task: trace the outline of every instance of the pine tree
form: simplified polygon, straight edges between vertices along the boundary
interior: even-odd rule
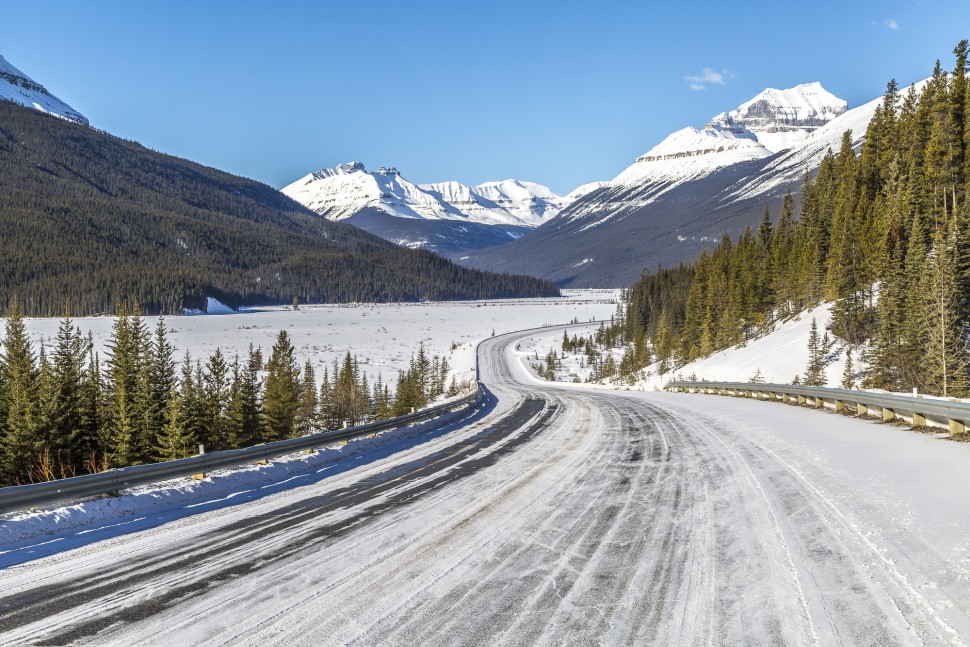
[[[93,340],[90,333],[85,343],[88,350],[88,369],[85,374],[81,389],[81,420],[76,434],[71,441],[78,453],[84,471],[94,473],[107,467],[111,463],[106,450],[99,442],[101,429],[104,423],[103,417],[104,409],[104,389],[102,381],[99,355],[94,352]]]
[[[263,412],[266,438],[271,441],[293,437],[296,432],[295,426],[300,390],[300,370],[294,358],[294,349],[285,330],[281,330],[278,336],[267,365],[267,372],[263,397]]]
[[[850,390],[855,388],[855,377],[852,359],[852,352],[849,348],[846,355],[846,360],[841,383],[841,388]]]
[[[202,417],[199,441],[204,443],[207,451],[216,451],[230,447],[228,412],[231,400],[229,374],[229,367],[221,350],[217,348],[207,361],[202,379],[201,403],[202,407]]]
[[[382,376],[380,372],[374,386],[373,400],[375,404],[374,409],[374,415],[377,420],[382,420],[390,418],[392,414],[391,402],[391,398],[388,385],[383,382]]]
[[[6,484],[27,482],[41,442],[37,435],[37,403],[34,397],[38,376],[35,360],[20,308],[15,299],[7,314],[4,344],[0,358],[0,382],[2,389],[0,400],[0,429],[2,433],[2,465]]]
[[[815,318],[813,317],[809,335],[808,346],[809,360],[802,383],[808,386],[825,386],[826,382],[824,375],[824,366],[825,350],[823,342],[819,338],[817,323]]]
[[[228,415],[228,435],[230,447],[236,448],[254,445],[264,439],[263,417],[260,397],[262,386],[259,376],[261,360],[254,348],[250,345],[247,360],[241,367],[236,366],[231,392]]]
[[[88,344],[82,335],[80,329],[75,328],[70,318],[66,317],[59,326],[51,367],[52,394],[48,401],[49,419],[49,428],[46,444],[72,475],[83,469],[86,455],[90,450],[83,434],[83,387],[87,371],[86,362],[89,352]]]
[[[177,373],[174,358],[174,346],[168,341],[164,317],[159,317],[156,327],[153,342],[148,350],[147,364],[143,373],[145,378],[142,397],[146,402],[145,411],[144,433],[147,439],[158,439],[164,426],[169,423],[170,416],[169,405],[177,389]]]
[[[119,308],[120,314],[116,319],[108,346],[110,353],[107,365],[108,377],[106,426],[104,430],[105,442],[115,466],[125,466],[141,463],[146,457],[150,444],[143,436],[148,403],[142,399],[147,393],[143,383],[144,376],[147,336],[143,322],[137,310],[130,316],[124,308]]]
[[[174,460],[188,457],[196,454],[198,445],[197,440],[192,431],[194,425],[191,424],[191,406],[188,400],[184,399],[183,394],[176,394],[168,399],[164,418],[165,422],[158,434],[156,442],[156,458],[161,461]]]
[[[954,258],[955,254],[954,235],[941,227],[934,238],[933,250],[925,277],[925,287],[923,293],[929,320],[928,343],[926,349],[926,390],[945,396],[962,397],[967,393],[967,346],[963,334],[963,326],[959,319],[959,290],[957,285]]]
[[[317,431],[319,414],[318,409],[319,405],[317,385],[314,370],[311,363],[308,359],[304,366],[296,418],[296,431],[298,435],[306,435]]]

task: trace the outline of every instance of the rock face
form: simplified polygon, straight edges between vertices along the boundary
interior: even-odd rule
[[[12,102],[39,110],[84,125],[89,125],[88,119],[70,106],[53,95],[42,85],[33,80],[0,56],[0,100]]]
[[[551,220],[514,242],[455,257],[468,266],[525,273],[550,279],[565,287],[619,287],[631,285],[643,269],[695,260],[704,247],[710,247],[726,233],[735,237],[748,225],[756,225],[767,205],[777,217],[782,196],[788,189],[797,192],[805,172],[815,170],[828,148],[838,149],[843,132],[850,129],[858,146],[880,98],[848,112],[846,102],[826,91],[819,83],[808,83],[786,90],[767,89],[732,111],[719,114],[702,128],[687,127],[669,135],[611,181],[590,185]]]
[[[810,133],[847,111],[847,103],[827,91],[816,81],[785,90],[767,89],[729,113],[722,113],[713,118],[706,127],[732,132],[744,136],[750,133],[766,148],[773,153],[792,148],[807,138]]]
[[[515,239],[554,217],[568,201],[543,185],[511,179],[471,186],[455,182],[417,184],[407,181],[395,167],[381,167],[371,173],[358,161],[336,167],[318,170],[283,188],[283,193],[330,220],[344,220],[377,235],[402,245],[453,254],[490,246]]]

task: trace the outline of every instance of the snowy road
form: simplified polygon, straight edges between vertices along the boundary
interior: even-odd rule
[[[380,645],[737,645],[953,645],[970,638],[970,444],[948,442],[894,427],[776,404],[683,394],[619,392],[543,384],[527,375],[522,363],[531,342],[521,334],[493,338],[482,345],[481,376],[498,400],[489,414],[451,434],[434,436],[405,453],[380,457],[315,484],[93,544],[0,572],[0,643]]]

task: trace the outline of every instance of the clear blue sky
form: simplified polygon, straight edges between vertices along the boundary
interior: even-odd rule
[[[713,115],[733,108],[766,87],[784,87],[815,80],[854,106],[880,95],[891,77],[905,85],[928,75],[937,57],[950,70],[954,44],[970,35],[969,0],[765,2],[468,2],[298,1],[253,2],[0,0],[0,54],[88,117],[94,125],[153,148],[281,186],[317,168],[359,159],[369,166],[396,165],[413,182],[456,180],[471,184],[511,177],[539,182],[563,193],[584,182],[611,178],[667,134],[687,125],[701,126]]]

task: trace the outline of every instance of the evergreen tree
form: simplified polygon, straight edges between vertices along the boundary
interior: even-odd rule
[[[145,385],[147,333],[137,308],[130,316],[124,308],[120,308],[120,314],[115,321],[108,345],[110,353],[107,365],[107,416],[104,442],[107,447],[114,467],[138,464],[146,459],[152,440],[144,437],[144,425],[148,418],[147,411],[148,403],[145,399],[148,392]]]
[[[27,483],[41,441],[37,436],[37,403],[35,397],[38,375],[32,348],[18,303],[14,301],[6,317],[5,339],[0,360],[0,384],[3,388],[0,397],[0,428],[2,432],[2,464],[6,483]]]
[[[926,349],[926,388],[932,392],[951,397],[963,397],[967,391],[967,346],[963,334],[963,326],[959,319],[959,291],[956,279],[954,235],[941,227],[934,238],[934,247],[925,276],[925,287],[923,291],[929,322],[928,341]]]
[[[281,330],[273,347],[267,366],[267,372],[263,397],[263,412],[266,438],[271,441],[294,437],[296,430],[295,426],[300,392],[300,369],[294,358],[294,349],[285,330]]]
[[[174,460],[188,457],[197,453],[198,446],[197,439],[193,433],[194,426],[191,420],[191,400],[185,397],[185,387],[181,393],[175,394],[168,399],[164,417],[165,422],[158,434],[156,444],[156,458],[161,461]],[[191,380],[187,383],[183,383],[183,387],[187,384],[191,384]]]
[[[254,445],[264,438],[263,418],[260,397],[262,386],[259,375],[261,360],[251,344],[250,344],[247,360],[241,367],[236,363],[229,405],[227,429],[230,447],[236,448]]]
[[[802,383],[808,386],[825,386],[826,382],[824,374],[824,362],[826,349],[823,342],[819,337],[816,319],[813,317],[809,335],[808,346],[809,360]]]
[[[74,474],[83,469],[86,456],[90,449],[84,433],[84,413],[83,388],[87,370],[86,362],[90,349],[80,330],[74,326],[70,318],[66,317],[59,326],[51,367],[52,390],[46,401],[49,413],[49,429],[45,444],[69,473]]]
[[[855,377],[852,359],[852,352],[849,348],[846,355],[846,360],[841,383],[841,388],[850,390],[855,388]]]
[[[178,384],[173,345],[168,341],[164,317],[159,317],[156,327],[153,342],[147,350],[148,354],[147,363],[143,374],[145,378],[142,387],[142,397],[145,402],[144,435],[149,439],[157,439],[162,432],[162,428],[170,422],[170,402],[175,395]]]
[[[199,441],[204,443],[207,451],[215,451],[228,448],[232,445],[229,438],[231,425],[228,415],[231,399],[231,384],[229,378],[229,367],[221,350],[217,348],[207,361],[202,379],[201,402],[202,417]]]
[[[317,387],[315,375],[311,362],[307,360],[304,366],[296,419],[296,430],[298,435],[306,435],[317,431],[319,413],[318,409],[319,405]]]

